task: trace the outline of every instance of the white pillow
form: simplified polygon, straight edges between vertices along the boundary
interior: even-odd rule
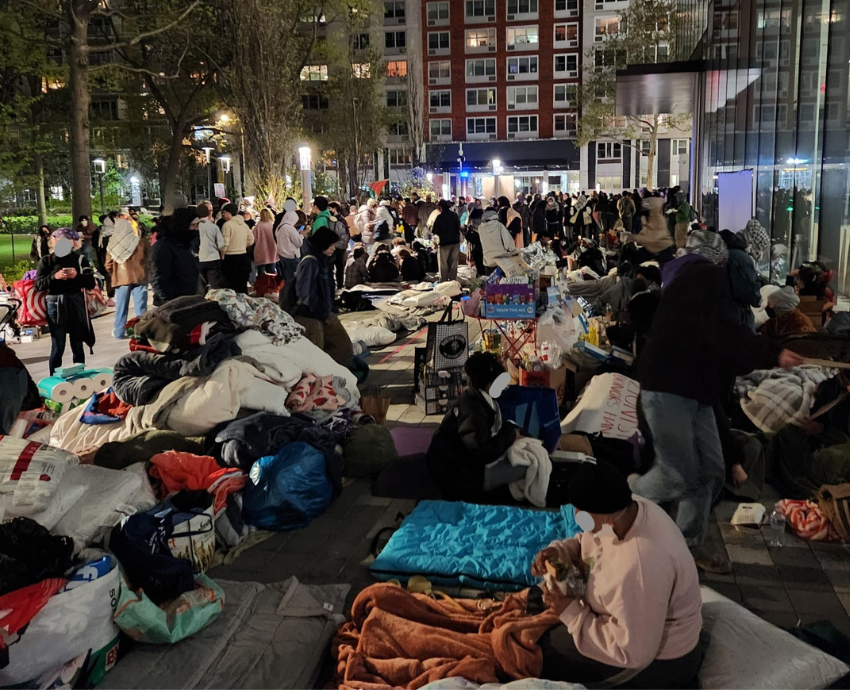
[[[388,345],[396,340],[396,334],[389,330],[378,326],[367,326],[351,329],[346,329],[352,342],[363,341],[367,346],[371,347]]]
[[[702,586],[701,591],[702,596],[703,632],[710,638],[698,677],[700,687],[704,690],[715,688],[733,689],[793,689],[826,688],[848,673],[850,669],[845,663],[805,643],[709,588]]]

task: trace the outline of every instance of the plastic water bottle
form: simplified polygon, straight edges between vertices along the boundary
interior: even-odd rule
[[[783,547],[785,538],[785,517],[778,509],[774,509],[769,518],[769,537],[768,542],[770,546],[777,547]]]

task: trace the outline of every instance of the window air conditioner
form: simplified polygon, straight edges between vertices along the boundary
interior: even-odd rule
[[[403,17],[401,17],[396,19],[396,23],[399,24],[404,24],[405,22],[405,18]]]
[[[508,133],[508,139],[514,139],[516,138],[516,134],[514,133]]]
[[[495,140],[497,139],[497,135],[495,134],[489,134],[488,137],[489,140]]]
[[[507,107],[508,110],[515,110],[516,107],[515,104],[508,104]]]
[[[428,20],[427,25],[430,26],[436,26],[436,20],[431,19],[433,20]]]
[[[514,21],[515,19],[515,15],[507,15],[507,21]]]
[[[435,85],[437,84],[439,80],[435,78],[431,79],[429,79],[429,85]]]
[[[487,110],[494,111],[498,108],[497,107],[496,105],[489,105]]]
[[[594,42],[603,42],[604,40],[604,35],[596,35],[594,38]]]
[[[428,51],[428,55],[431,56],[435,55],[436,53],[436,49],[429,48]]]
[[[507,50],[510,51],[514,51],[516,48],[516,46],[511,44],[507,45]]]
[[[494,44],[494,46],[489,46],[488,48],[488,52],[494,52],[498,49],[497,48]]]
[[[496,81],[496,76],[489,76],[487,81],[494,82]]]
[[[508,75],[507,78],[508,81],[513,81],[516,79],[516,75]]]
[[[490,16],[486,18],[487,23],[488,22],[495,22],[495,16]]]

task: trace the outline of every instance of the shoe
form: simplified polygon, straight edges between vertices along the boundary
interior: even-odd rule
[[[110,307],[115,307],[116,305],[115,299],[113,298],[109,298],[107,301],[107,306]]]
[[[710,554],[702,547],[695,547],[690,550],[693,557],[697,568],[706,573],[722,575],[729,574],[732,572],[731,562],[727,558],[717,554]]]

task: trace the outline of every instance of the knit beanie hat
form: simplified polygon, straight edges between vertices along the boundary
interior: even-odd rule
[[[683,250],[687,253],[692,253],[700,255],[717,265],[722,265],[728,258],[728,249],[726,244],[718,233],[707,230],[700,229],[694,231],[688,236],[686,246]]]
[[[335,244],[339,241],[339,237],[334,231],[327,227],[321,227],[314,232],[311,237],[311,240],[313,244],[318,250],[323,252]]]
[[[774,309],[777,315],[782,315],[796,308],[800,301],[799,297],[792,286],[785,286],[780,289],[773,292],[768,296],[767,301],[768,305]]]
[[[605,515],[613,514],[628,507],[632,502],[632,493],[625,476],[615,467],[605,460],[597,459],[595,463],[591,461],[583,462],[574,471],[570,480],[569,491],[569,499],[576,510]]]

